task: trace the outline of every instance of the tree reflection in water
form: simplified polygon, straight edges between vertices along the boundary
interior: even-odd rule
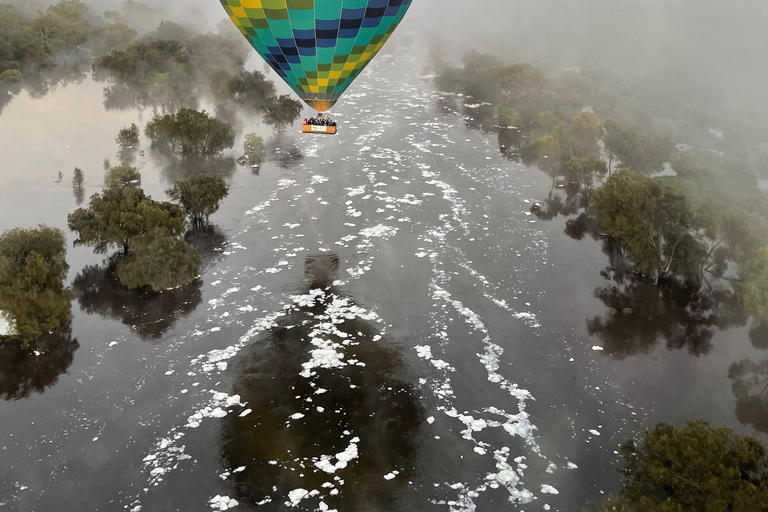
[[[234,174],[237,169],[237,163],[235,158],[227,156],[205,156],[187,157],[183,158],[178,155],[162,155],[166,151],[157,149],[159,150],[153,150],[156,154],[160,154],[165,158],[161,174],[167,182],[172,184],[198,174],[206,174],[219,176],[223,178],[229,178]]]
[[[290,491],[297,489],[318,490],[322,494],[309,496],[314,510],[321,500],[332,509],[376,511],[395,510],[403,488],[413,474],[417,431],[423,420],[424,412],[414,389],[405,379],[402,360],[397,348],[381,334],[377,324],[358,315],[345,313],[357,307],[332,286],[339,259],[331,255],[308,257],[306,267],[316,296],[312,303],[298,308],[246,351],[238,364],[234,390],[252,411],[243,418],[234,413],[224,420],[223,458],[230,468],[246,467],[232,476],[239,499],[254,504],[269,497],[272,501],[259,509],[284,510]],[[313,359],[309,352],[316,348],[309,342],[318,336],[316,330],[323,325],[336,327],[336,334],[326,334],[322,337],[340,344],[345,365],[329,369],[315,368],[309,378],[302,364]],[[328,465],[338,465],[337,453],[351,455],[348,468],[328,469]],[[330,455],[324,470],[320,466],[325,455]],[[385,479],[393,470],[399,472],[395,478]]]
[[[109,259],[101,266],[94,265],[85,267],[73,280],[72,290],[82,309],[87,313],[117,320],[128,326],[144,340],[160,339],[179,319],[192,313],[202,301],[201,287],[203,282],[199,279],[182,289],[159,293],[148,290],[130,290],[120,284],[113,271],[117,261],[114,257]]]
[[[71,330],[67,330],[47,335],[40,339],[29,349],[22,349],[19,344],[11,341],[0,345],[0,399],[7,400],[17,400],[27,398],[33,393],[41,394],[47,389],[55,385],[61,375],[65,374],[73,362],[74,353],[79,347],[78,341],[72,339]]]
[[[746,359],[733,364],[729,369],[728,375],[732,383],[732,390],[736,400],[736,406],[735,413],[738,420],[745,425],[750,425],[761,432],[768,433],[768,359],[758,363]]]
[[[606,315],[587,320],[588,333],[602,340],[605,352],[618,359],[652,351],[661,339],[665,340],[669,350],[686,348],[693,355],[699,356],[709,352],[715,328],[723,328],[736,322],[727,312],[728,295],[724,294],[710,293],[698,285],[670,279],[654,283],[631,274],[625,274],[610,285],[597,288],[594,294],[610,309]]]
[[[269,159],[276,162],[278,166],[285,169],[289,169],[294,167],[302,161],[304,157],[300,147],[291,139],[286,137],[284,133],[279,133],[266,144],[269,149]]]
[[[224,257],[222,253],[227,244],[227,239],[223,232],[215,225],[208,225],[201,228],[190,230],[185,235],[186,242],[196,249],[202,258],[202,264],[200,274],[201,276],[209,269]]]
[[[103,88],[103,104],[106,110],[112,111],[117,110],[121,111],[139,109],[153,106],[162,108],[163,112],[173,112],[183,108],[189,108],[196,109],[200,103],[192,83],[177,87],[172,87],[160,85],[144,85],[128,84],[121,82],[117,82]],[[101,78],[106,79],[95,72],[94,76],[97,80]]]

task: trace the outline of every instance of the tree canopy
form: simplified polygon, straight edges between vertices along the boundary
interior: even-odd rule
[[[225,149],[233,147],[235,136],[233,128],[227,123],[212,117],[204,111],[182,108],[177,113],[154,117],[146,126],[145,133],[155,144],[167,147],[184,155],[213,155],[219,153]]]
[[[279,131],[284,130],[289,124],[292,125],[299,118],[302,108],[302,104],[298,101],[293,99],[287,95],[282,95],[276,98],[269,98],[266,102],[265,107],[264,122]]]
[[[641,274],[659,277],[667,277],[673,274],[690,272],[697,269],[705,251],[692,234],[695,224],[695,217],[687,198],[668,187],[660,185],[646,175],[627,169],[621,169],[608,179],[602,190],[595,192],[589,209],[596,214],[602,231],[620,241],[627,251],[627,256],[635,265],[635,270]]]
[[[245,135],[244,146],[244,151],[251,165],[259,165],[262,161],[266,154],[266,147],[263,138],[253,133],[250,133]]]
[[[121,283],[130,289],[148,287],[156,291],[172,290],[189,284],[197,278],[202,261],[200,255],[188,244],[181,238],[167,231],[156,231],[148,233],[142,233],[132,239],[128,256],[119,262],[116,270]]]
[[[209,175],[200,174],[178,182],[166,192],[171,199],[180,203],[185,213],[192,219],[195,226],[200,227],[207,223],[209,217],[219,209],[220,202],[228,195],[229,187],[221,177]]]
[[[126,187],[138,187],[141,183],[141,175],[137,168],[133,167],[126,163],[122,163],[120,166],[112,167],[105,174],[105,186],[112,189]]]
[[[65,235],[59,230],[45,226],[33,229],[15,229],[4,233],[0,238],[0,313],[10,325],[14,337],[19,339],[25,347],[44,334],[60,330],[68,326],[71,318],[71,294],[63,287],[69,267],[66,261]]]
[[[138,188],[109,188],[91,198],[88,208],[80,208],[68,216],[69,228],[80,235],[74,244],[92,246],[97,253],[105,253],[111,248],[120,248],[127,254],[133,239],[141,234],[158,230],[165,232],[173,236],[180,236],[184,233],[185,219],[183,211],[177,206],[171,203],[154,201]]]
[[[735,512],[768,512],[768,460],[765,449],[757,439],[736,434],[728,428],[713,428],[703,421],[692,421],[678,429],[662,422],[646,433],[642,446],[633,440],[623,443],[618,451],[626,462],[622,472],[625,485],[619,496],[607,499],[603,506],[603,512],[691,512],[712,511]]]

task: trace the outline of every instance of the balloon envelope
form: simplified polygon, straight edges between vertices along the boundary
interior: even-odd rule
[[[307,104],[321,112],[332,106],[388,40],[404,16],[412,0],[220,0],[230,17],[252,46]]]

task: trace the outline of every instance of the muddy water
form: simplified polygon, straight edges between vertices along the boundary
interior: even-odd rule
[[[202,278],[188,289],[160,297],[123,291],[106,275],[104,257],[83,248],[70,248],[70,285],[76,297],[71,332],[49,340],[35,359],[8,352],[0,366],[0,508],[11,510],[340,510],[575,510],[619,489],[614,451],[619,442],[661,419],[676,423],[699,417],[755,434],[760,417],[759,400],[738,417],[728,366],[740,360],[762,361],[745,328],[714,330],[705,350],[690,350],[695,332],[683,329],[682,342],[670,344],[686,318],[667,307],[632,322],[620,317],[614,324],[628,329],[589,329],[610,323],[612,310],[595,290],[612,285],[599,275],[608,262],[597,241],[574,241],[563,233],[565,219],[543,222],[530,214],[531,204],[549,192],[549,179],[538,171],[504,159],[493,136],[472,129],[419,77],[420,61],[408,57],[379,59],[351,91],[338,111],[340,134],[334,138],[303,136],[292,130],[273,136],[252,116],[241,114],[235,121],[240,133],[264,133],[271,154],[258,173],[234,164],[238,151],[196,166],[182,166],[153,152],[144,140],[136,160],[146,192],[158,198],[172,182],[204,167],[225,177],[232,188],[210,231],[191,240],[206,253]],[[102,159],[115,156],[114,136],[123,125],[147,121],[152,109],[105,109],[101,84],[87,78],[34,99],[22,92],[0,114],[0,229],[44,223],[63,228],[77,201],[67,181],[75,165],[85,170],[88,195],[101,189]],[[635,310],[658,309],[659,298],[630,288]],[[648,331],[644,317],[672,327]]]

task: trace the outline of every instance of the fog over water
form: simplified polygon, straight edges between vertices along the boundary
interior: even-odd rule
[[[469,49],[492,53],[509,63],[530,62],[552,79],[565,70],[578,70],[595,82],[643,97],[638,108],[653,124],[684,134],[682,153],[691,149],[736,159],[741,136],[752,151],[768,138],[768,61],[767,2],[739,0],[416,0],[390,42],[330,112],[340,124],[336,138],[302,134],[300,122],[279,133],[263,122],[262,113],[236,104],[223,107],[205,90],[185,105],[212,113],[235,127],[235,145],[214,158],[183,159],[155,148],[143,129],[154,114],[175,110],[177,104],[112,88],[115,82],[87,64],[60,63],[42,82],[22,82],[0,109],[0,231],[45,224],[65,231],[73,318],[69,329],[43,337],[37,354],[0,344],[0,512],[64,510],[303,512],[576,512],[620,491],[618,445],[662,421],[678,425],[698,418],[768,442],[768,326],[747,319],[725,287],[693,288],[674,280],[659,285],[622,269],[623,249],[585,225],[572,184],[523,152],[520,131],[498,126],[490,104],[467,105],[460,94],[438,92],[432,78],[438,56],[457,64]],[[185,239],[203,255],[200,275],[190,286],[161,293],[127,290],[109,271],[114,258],[75,244],[66,216],[104,189],[102,161],[117,155],[116,133],[133,122],[142,129],[131,163],[141,171],[144,192],[159,200],[178,181],[203,172],[222,177],[231,190],[205,230],[187,232]],[[216,32],[225,14],[218,0],[146,1],[168,20]],[[263,136],[268,153],[261,167],[245,165],[242,146],[247,132]],[[245,68],[264,72],[282,95],[291,91],[254,53]],[[94,24],[123,0],[91,0]],[[32,12],[55,1],[0,0]],[[71,179],[75,166],[85,171],[84,190],[72,190]],[[679,106],[685,120],[664,115],[668,104]],[[138,32],[149,33],[156,27],[132,20]]]

